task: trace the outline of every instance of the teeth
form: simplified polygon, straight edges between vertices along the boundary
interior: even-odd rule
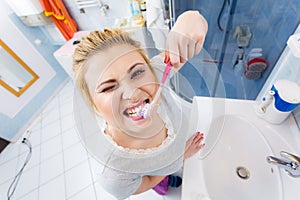
[[[137,107],[133,108],[127,110],[126,112],[129,117],[138,117],[139,115],[139,114],[146,103],[145,101],[143,104]]]
[[[128,115],[132,117],[134,117],[138,116],[141,109],[142,109],[142,105],[141,105],[137,107],[127,111]]]

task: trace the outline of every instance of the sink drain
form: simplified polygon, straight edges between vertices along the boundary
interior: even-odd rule
[[[246,180],[247,179],[250,177],[250,173],[248,169],[244,167],[240,167],[242,166],[238,167],[237,166],[236,172],[239,178]]]

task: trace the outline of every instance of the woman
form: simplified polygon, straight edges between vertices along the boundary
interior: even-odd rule
[[[104,167],[100,175],[100,184],[109,192],[119,199],[124,199],[133,194],[139,194],[152,188],[160,194],[166,194],[169,185],[178,186],[176,182],[179,178],[169,175],[179,170],[182,166],[183,160],[193,155],[203,147],[203,134],[198,132],[186,141],[188,128],[189,106],[184,104],[171,90],[166,87],[160,97],[159,101],[151,113],[151,117],[144,119],[139,113],[145,104],[151,103],[158,89],[161,74],[165,66],[164,62],[170,61],[176,71],[189,59],[201,51],[207,29],[207,24],[204,18],[196,11],[189,11],[181,14],[168,36],[165,54],[156,56],[149,61],[137,42],[133,40],[123,31],[115,29],[106,29],[102,32],[98,31],[93,31],[78,44],[73,56],[73,68],[77,85],[86,97],[98,117],[98,123],[101,128],[100,134],[106,138],[106,143],[102,153],[100,161]],[[109,153],[106,149],[112,149]]]

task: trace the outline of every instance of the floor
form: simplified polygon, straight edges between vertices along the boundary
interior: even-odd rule
[[[91,167],[98,164],[86,151],[82,145],[74,127],[72,103],[73,101],[73,84],[70,79],[59,93],[51,99],[50,103],[46,106],[38,117],[30,126],[28,130],[18,142],[9,144],[0,155],[0,200],[7,199],[7,191],[13,179],[23,165],[29,150],[27,146],[21,142],[23,137],[27,137],[32,146],[32,155],[28,164],[25,168],[14,193],[11,199],[16,200],[77,200],[81,200],[85,199],[92,200],[112,200],[116,199],[103,190],[97,181]],[[139,195],[132,196],[126,200],[180,200],[181,192],[181,187],[175,189],[171,189],[166,196],[160,196],[152,190]]]

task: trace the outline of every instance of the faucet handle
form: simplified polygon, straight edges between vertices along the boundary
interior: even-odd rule
[[[285,151],[281,151],[280,154],[281,156],[294,162],[300,165],[300,157],[297,156],[292,154]]]
[[[284,169],[290,176],[295,177],[300,177],[300,157],[294,155],[290,153],[283,151],[281,151],[280,154],[283,158],[279,158],[271,156],[268,156],[267,159],[268,162]]]

